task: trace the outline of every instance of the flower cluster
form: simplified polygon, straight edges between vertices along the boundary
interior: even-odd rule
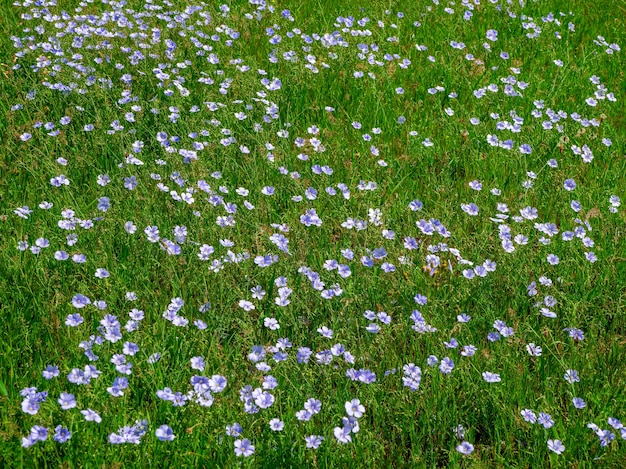
[[[582,99],[562,103],[545,97],[523,59],[504,49],[508,32],[521,28],[526,43],[575,37],[571,14],[549,14],[538,21],[494,1],[429,6],[419,14],[386,11],[382,19],[338,17],[330,28],[296,27],[296,15],[259,0],[236,6],[191,4],[181,10],[167,0],[148,0],[136,11],[123,2],[106,1],[92,12],[84,1],[72,13],[59,9],[56,0],[15,1],[26,27],[10,37],[16,54],[11,70],[34,73],[36,86],[10,108],[15,122],[22,122],[13,142],[23,154],[43,149],[41,190],[11,204],[7,217],[17,227],[14,254],[25,267],[63,280],[52,301],[64,309],[57,328],[78,346],[82,362],[50,364],[40,373],[49,389],[22,388],[21,409],[30,431],[21,439],[24,449],[49,439],[61,444],[71,439],[73,426],[103,424],[110,444],[141,444],[146,437],[176,445],[186,437],[175,423],[189,409],[213,412],[215,401],[236,410],[246,428],[236,422],[225,427],[237,457],[250,457],[264,444],[253,426],[262,421],[266,433],[303,432],[294,443],[316,451],[321,445],[349,445],[374,411],[362,396],[390,390],[418,400],[426,386],[452,386],[459,374],[471,375],[480,392],[498,392],[511,384],[510,371],[489,355],[509,349],[520,367],[544,366],[557,353],[549,329],[557,326],[570,348],[559,354],[556,380],[569,390],[574,417],[587,407],[582,388],[590,378],[571,356],[586,338],[567,298],[569,268],[590,272],[608,257],[596,217],[613,224],[623,213],[618,188],[611,187],[597,208],[588,195],[590,167],[611,159],[613,143],[604,123],[619,95],[597,75],[584,78]],[[479,42],[451,38],[422,44],[414,42],[437,12],[469,25],[487,11],[512,22],[512,28],[481,30]],[[350,393],[338,402],[316,393],[299,393],[302,408],[285,408],[289,367],[299,372],[339,377]],[[133,394],[156,396],[172,421],[142,418],[132,426],[115,424],[107,403],[123,404]],[[522,278],[521,296],[532,322],[508,305],[475,305],[471,291],[518,280]],[[152,274],[171,276],[152,299],[132,292],[115,297],[131,259]],[[410,187],[413,161],[445,161],[451,178],[462,178],[457,191],[427,182]],[[379,340],[394,343],[399,330],[410,334],[402,357],[387,371],[377,359]],[[379,92],[381,119],[349,104],[351,93],[360,97],[371,86]],[[522,409],[522,421],[555,432],[562,414]],[[466,65],[471,78],[466,84],[438,82],[444,62]],[[610,416],[610,430],[588,423],[604,448],[619,436],[626,440],[626,427]],[[218,369],[227,337],[241,332],[244,350],[228,350],[241,369]],[[475,457],[471,433],[457,426],[456,457]],[[96,142],[112,155],[100,161],[87,148],[65,153],[67,142]],[[551,74],[576,69],[565,55],[545,61]],[[621,47],[599,36],[592,42],[608,56],[619,56]],[[327,97],[328,70],[333,71],[345,100]],[[542,436],[541,445],[559,456],[566,451],[563,441]],[[255,55],[236,54],[252,30],[258,45]],[[39,106],[42,95],[65,102],[62,112]],[[451,157],[444,146],[459,135],[468,145]],[[167,369],[181,354],[186,376],[178,380]],[[482,159],[508,172],[505,183],[483,168]],[[114,105],[100,113],[83,107],[104,97]],[[301,89],[309,110],[297,113],[293,90]],[[452,290],[467,291],[457,311],[451,303]],[[169,348],[158,340],[165,335],[188,347]],[[163,382],[151,383],[145,370],[160,370]],[[308,103],[308,91],[320,92],[328,101]],[[196,276],[201,287],[188,288],[189,277]],[[323,418],[328,410],[338,419],[331,425]],[[108,402],[97,401],[96,383]],[[49,427],[52,417],[68,420]]]

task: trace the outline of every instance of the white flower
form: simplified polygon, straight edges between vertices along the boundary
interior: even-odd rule
[[[246,300],[240,300],[239,303],[239,307],[240,307],[246,311],[250,311],[255,309],[255,308],[254,304]]]
[[[559,455],[565,450],[565,446],[563,444],[560,440],[548,440],[547,443],[548,449]]]
[[[353,399],[345,403],[346,412],[348,416],[358,418],[362,417],[365,411],[365,407],[361,404],[359,399]]]

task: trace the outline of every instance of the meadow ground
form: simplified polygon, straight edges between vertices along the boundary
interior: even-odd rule
[[[287,1],[215,2],[27,0],[1,3],[0,92],[0,466],[9,467],[623,467],[626,460],[626,315],[626,237],[625,78],[626,4],[622,1]]]

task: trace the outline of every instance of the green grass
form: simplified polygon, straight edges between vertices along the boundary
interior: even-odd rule
[[[622,1],[543,1],[496,5],[483,0],[466,22],[461,1],[446,14],[446,2],[276,1],[260,22],[244,18],[255,6],[232,1],[229,17],[222,17],[217,3],[207,6],[213,22],[198,29],[211,36],[222,23],[242,34],[229,48],[223,30],[219,42],[201,38],[221,60],[217,66],[196,55],[193,42],[159,21],[163,36],[178,43],[172,67],[188,59],[192,65],[170,73],[169,85],[159,89],[153,69],[166,59],[162,43],[154,59],[131,38],[110,38],[113,50],[79,50],[94,75],[113,80],[112,89],[84,85],[86,78],[65,67],[56,75],[30,70],[41,50],[16,59],[10,36],[37,35],[37,43],[57,31],[54,23],[20,17],[31,8],[0,4],[3,40],[0,45],[0,299],[0,467],[22,467],[621,467],[626,459],[625,443],[606,418],[626,419],[626,245],[624,208],[609,212],[609,196],[626,197],[624,50],[610,55],[593,42],[598,36],[626,48],[626,4]],[[193,374],[226,376],[229,384],[208,409],[191,402],[180,408],[155,396],[166,387],[186,394]],[[334,32],[337,16],[370,17],[371,36],[342,35],[350,45],[327,48],[316,40],[307,52],[285,32],[297,27],[305,34]],[[228,215],[197,189],[193,205],[175,201],[155,184],[183,191],[170,176],[176,171],[193,188],[201,178],[237,208],[235,227],[219,228],[215,217]],[[122,340],[93,347],[100,360],[90,363],[78,344],[95,334],[105,313],[115,315],[124,326],[133,307],[146,312],[136,332],[124,332]],[[506,224],[530,239],[510,254],[503,250],[493,218],[498,202],[508,204],[511,217],[527,206],[538,208],[537,220]],[[477,265],[490,258],[498,266],[484,278],[465,279],[462,265],[448,252],[440,254],[445,264],[432,276],[424,268],[429,244],[447,243]],[[260,387],[267,373],[278,379],[274,405],[255,414],[246,414],[238,392],[244,386]],[[106,390],[120,374],[109,361],[128,340],[139,346],[123,397],[112,397]],[[351,444],[339,444],[332,433],[345,415],[344,402],[358,397],[366,410]],[[281,336],[292,341],[287,360],[276,364],[268,352],[269,373],[259,372],[247,358],[254,345],[273,346]],[[190,132],[210,131],[194,140],[208,143],[191,165],[159,146],[157,131],[182,137],[176,148],[191,148]],[[189,236],[175,257],[146,240],[143,229],[154,224],[170,240],[175,226],[187,226]],[[140,445],[109,445],[108,435],[145,418],[150,426]],[[247,252],[251,258],[212,273],[196,253],[203,243],[216,247],[212,259]],[[600,126],[583,127],[569,117],[559,122],[563,132],[542,130],[547,108],[602,121]],[[304,265],[319,273],[327,287],[339,282],[342,295],[326,301],[297,270]],[[250,458],[237,457],[225,428],[237,421],[256,449]],[[575,218],[589,221],[594,248],[561,240],[561,233],[576,228]],[[35,416],[22,412],[20,390],[33,386],[49,395]],[[315,363],[315,354],[340,342],[355,358],[354,366],[337,357],[327,366]],[[359,259],[384,246],[396,272],[364,267]],[[49,9],[74,15],[101,14],[115,4],[86,3],[78,14],[75,0]],[[175,327],[161,316],[175,296],[186,301],[180,314],[191,321],[187,327]],[[91,363],[103,374],[88,385],[69,384],[66,374]],[[61,230],[61,210],[70,208],[80,220],[99,218],[92,229]],[[422,368],[421,386],[415,393],[402,384],[402,367],[410,362]],[[440,219],[452,237],[424,236],[415,225],[421,219]],[[376,334],[368,333],[364,311],[387,312],[393,320]],[[313,125],[319,126],[324,152],[293,144]],[[594,108],[584,102],[597,90],[590,77],[595,74],[618,101],[600,100]],[[523,421],[520,410],[550,413],[556,424],[549,429]],[[264,89],[279,114],[257,132],[252,127],[268,112],[256,93]],[[51,429],[47,440],[25,449],[20,445],[35,424]],[[76,311],[70,300],[77,293],[108,303],[105,312],[90,306]],[[380,66],[358,59],[358,43],[378,44]],[[323,408],[306,423],[295,418],[308,398],[320,399]],[[292,291],[287,308],[275,305],[278,276],[285,276]],[[515,334],[492,343],[486,338],[496,320],[506,321]],[[456,366],[449,376],[426,364],[429,356],[452,357]],[[280,252],[268,238],[287,223],[290,255]],[[412,329],[411,312],[417,307],[436,332],[421,334]],[[351,381],[345,374],[350,367],[376,372],[373,385]],[[519,97],[505,97],[503,80],[510,76],[528,84]],[[42,81],[75,82],[86,94],[53,92]],[[546,247],[533,223],[555,223],[560,231]],[[511,110],[525,121],[519,133],[495,130],[496,121],[512,121]],[[344,279],[322,267],[329,258],[349,265],[353,274]],[[138,139],[146,144],[137,156],[145,165],[119,167]],[[259,68],[282,81],[282,89],[268,92],[260,83]],[[51,243],[37,255],[15,248],[21,240],[33,245],[41,236]],[[553,295],[557,318],[545,318],[534,304]],[[587,423],[613,431],[616,439],[604,448]],[[456,451],[458,424],[475,450],[467,457]],[[54,260],[55,250],[86,254],[84,264]],[[62,411],[56,402],[61,391],[75,394],[78,408]],[[548,276],[554,285],[529,298],[526,286]],[[471,358],[443,344],[453,338],[478,350]],[[299,217],[314,207],[324,223],[305,228]],[[487,134],[516,141],[512,151],[488,145]],[[71,429],[72,438],[62,445],[51,440],[57,424]],[[254,257],[272,252],[280,261],[264,269],[254,265]],[[177,437],[171,442],[159,442],[154,431],[167,423]],[[132,67],[123,46],[144,51],[147,59]],[[586,165],[570,146],[590,146],[595,158]],[[56,138],[32,124],[52,121],[63,130]],[[90,407],[102,415],[102,423],[86,422],[79,411]],[[326,194],[325,187],[346,183],[351,197]],[[297,348],[308,347],[315,353],[307,365],[296,361]],[[281,43],[270,45],[265,28],[280,25]],[[347,218],[369,221],[361,232],[342,227]],[[407,70],[382,57],[386,52],[411,60]],[[500,32],[489,54],[483,47],[488,28]],[[543,29],[538,38],[526,38],[528,17]],[[61,375],[48,381],[40,373],[48,365],[58,365]],[[67,314],[80,313],[85,321],[75,328],[64,325]],[[566,446],[562,455],[549,452],[546,441],[558,439]],[[306,449],[305,436],[324,436],[320,449]],[[70,186],[54,188],[49,180],[63,173],[71,180]],[[319,192],[316,200],[293,201],[310,186]],[[476,100],[472,91],[496,84],[499,90]],[[474,202],[481,208],[477,217],[468,216],[459,205]],[[267,422],[276,417],[286,422],[283,432],[271,432]],[[563,377],[566,369],[577,369],[581,381],[570,385]],[[382,226],[370,224],[368,209],[382,210]],[[540,357],[530,357],[525,348],[531,341],[544,349]],[[189,368],[193,356],[204,356],[205,372]],[[312,164],[331,166],[333,175],[314,175]],[[182,96],[172,82],[180,74],[190,96]],[[546,103],[542,118],[532,117],[535,99]],[[564,328],[584,330],[585,340],[573,341]],[[262,327],[266,316],[280,321],[278,332]],[[26,220],[12,212],[25,204],[34,210]],[[501,383],[484,382],[483,371],[500,373]],[[224,147],[222,129],[230,129],[237,142]],[[132,192],[124,187],[124,178],[135,175],[139,184]],[[241,74],[229,61],[237,57],[251,69]],[[141,106],[133,123],[123,119],[133,104]],[[253,301],[250,290],[260,284],[268,295]],[[318,74],[306,68],[306,54],[315,55]],[[376,191],[358,190],[359,181],[376,181]],[[416,237],[419,249],[405,250],[403,238]],[[108,212],[97,211],[99,197],[112,200]],[[424,202],[423,210],[414,213],[407,206],[414,198]],[[104,188],[96,183],[99,174],[108,174],[113,181]],[[205,102],[222,102],[229,105],[211,113]],[[177,122],[169,122],[170,105],[181,109]],[[538,175],[529,189],[522,186],[530,170]],[[323,325],[335,331],[331,340],[316,332]],[[244,298],[257,307],[248,313],[237,305]],[[219,94],[220,82],[232,77],[227,95]],[[111,276],[101,280],[93,276],[97,268],[106,268]],[[572,397],[583,397],[587,408],[575,410]],[[412,298],[419,293],[429,298],[425,306],[416,305]],[[125,89],[138,101],[118,104]],[[572,193],[562,188],[568,177],[578,184]],[[22,32],[43,22],[47,33]],[[282,9],[291,9],[295,22],[280,18]],[[290,49],[299,57],[294,64],[282,58]],[[273,197],[260,194],[264,185],[277,188]],[[124,8],[145,11],[141,2],[131,1]],[[527,142],[532,154],[522,156],[516,148]],[[472,179],[483,183],[480,193],[467,186]],[[123,229],[128,220],[138,227],[132,236]],[[550,252],[561,258],[554,267],[545,260]],[[395,240],[382,238],[381,229],[394,230]],[[343,259],[342,249],[353,249],[354,261]],[[273,143],[274,162],[267,160],[267,142]],[[133,75],[132,86],[119,81],[125,72]],[[116,119],[125,130],[107,134]],[[65,245],[69,233],[78,234],[76,245]],[[578,214],[569,207],[572,198],[582,203]],[[598,255],[595,264],[584,259],[586,250]],[[465,325],[456,321],[462,312],[473,318]],[[148,36],[157,18],[145,17]],[[44,199],[54,205],[50,211],[37,208]],[[485,62],[481,65],[464,58],[468,52]],[[551,12],[562,24],[541,21]],[[92,59],[107,55],[111,63],[95,64]],[[163,357],[152,365],[147,358],[158,351]],[[212,86],[197,81],[204,75],[216,80]],[[464,42],[465,50],[452,49],[450,41]],[[251,191],[245,198],[234,192],[239,186]],[[205,331],[192,326],[198,318],[207,324]],[[57,124],[64,115],[72,118],[67,127]],[[199,305],[209,302],[210,312],[198,313]],[[280,174],[281,165],[301,178]],[[233,114],[244,109],[248,117],[240,121]],[[232,239],[234,247],[222,247],[220,239]],[[289,130],[289,139],[276,136],[280,129]],[[428,90],[439,85],[446,90],[432,95]],[[127,301],[126,292],[136,292],[137,301]],[[274,48],[279,62],[267,61]],[[73,37],[59,39],[67,49]],[[558,168],[545,165],[555,157]]]

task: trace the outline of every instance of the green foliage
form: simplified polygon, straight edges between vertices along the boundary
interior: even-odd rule
[[[207,33],[223,22],[242,34],[231,47],[215,42],[219,68],[196,56],[189,39],[170,35],[179,43],[175,63],[190,59],[195,65],[183,70],[190,96],[165,97],[152,70],[165,56],[131,67],[120,49],[111,50],[110,79],[141,71],[146,74],[128,87],[142,107],[134,124],[123,121],[119,80],[111,91],[94,86],[87,94],[53,92],[41,85],[47,76],[26,66],[12,71],[15,51],[7,40],[1,45],[0,210],[0,467],[549,467],[622,467],[626,451],[618,431],[609,447],[601,447],[588,422],[607,428],[607,417],[625,419],[626,351],[626,212],[609,213],[609,195],[626,196],[623,52],[609,55],[592,41],[599,35],[624,47],[626,35],[624,2],[604,1],[502,3],[502,12],[485,0],[475,8],[472,22],[463,21],[461,1],[447,15],[444,3],[326,1],[276,1],[277,12],[289,8],[296,20],[293,24],[274,16],[259,23],[242,17],[255,8],[243,2],[231,2],[231,16],[222,19],[217,3],[208,6],[214,20]],[[294,26],[309,34],[334,32],[337,16],[371,17],[372,38],[349,37],[350,47],[331,60],[319,41],[310,46],[320,73],[308,71],[302,50],[294,64],[282,59],[288,44],[269,45],[265,28],[280,21],[282,34]],[[106,342],[95,350],[102,375],[86,387],[67,383],[67,373],[90,363],[77,345],[95,332],[105,313],[93,307],[77,310],[70,303],[76,293],[107,301],[107,312],[126,322],[131,307],[146,311],[140,327],[117,343]],[[246,358],[254,345],[272,346],[283,336],[294,345],[284,363],[267,359],[278,382],[273,407],[246,415],[238,391],[244,386],[261,387],[264,375]],[[526,206],[537,207],[540,223],[554,222],[561,230],[548,247],[526,221],[529,244],[504,253],[494,222],[496,201],[508,204],[513,215]],[[180,256],[170,256],[142,234],[145,227],[155,225],[168,238],[175,226],[187,226],[190,241],[216,246],[216,259],[228,253],[218,240],[232,239],[234,253],[248,252],[253,258],[212,273],[188,241]],[[159,172],[168,188],[183,191],[168,176],[176,171],[193,186],[199,179],[229,188],[228,202],[237,199],[236,226],[221,229],[214,217],[225,214],[204,201],[207,195],[197,191],[194,205],[176,202],[149,177]],[[279,106],[279,118],[256,133],[251,128],[267,112],[256,104],[245,121],[236,119],[231,108],[209,112],[203,102],[251,101],[260,88],[257,68],[281,79],[283,88],[267,96]],[[191,375],[225,375],[229,384],[209,409],[192,404],[177,408],[155,396],[158,389],[188,392]],[[484,278],[466,279],[456,258],[431,276],[424,268],[428,243],[447,242],[476,264],[491,258],[498,268]],[[374,370],[378,380],[369,386],[346,378],[347,363],[336,357],[330,366],[297,363],[298,346],[320,352],[339,342],[357,358],[353,368]],[[178,154],[167,154],[154,137],[158,131],[184,136],[208,128],[211,142],[190,165]],[[542,130],[541,119],[532,118],[533,100],[544,100],[545,107],[602,119],[601,126],[583,128],[568,118],[561,133]],[[127,339],[140,345],[124,396],[114,398],[106,391],[118,374],[109,360]],[[491,147],[484,138],[493,131],[491,112],[506,120],[513,109],[525,122],[512,151]],[[344,403],[357,397],[367,409],[351,445],[338,444],[332,432],[345,414]],[[405,71],[394,62],[367,68],[354,50],[360,41],[373,42],[412,61]],[[72,209],[80,220],[103,216],[91,230],[78,229],[79,243],[69,248],[57,224],[62,209]],[[575,229],[575,216],[590,223],[598,262],[589,263],[579,242],[561,242],[561,232]],[[109,445],[108,435],[145,418],[150,429],[139,445]],[[174,327],[161,316],[175,296],[185,299],[183,317],[205,321],[207,329]],[[327,285],[340,282],[342,297],[324,300],[298,270],[303,264],[320,273]],[[257,450],[251,458],[238,458],[224,427],[238,421]],[[18,36],[30,23],[19,17],[25,7],[0,6],[3,37]],[[35,417],[22,412],[20,390],[32,386],[50,393]],[[344,262],[341,249],[355,250],[352,275],[343,280],[322,268],[327,258]],[[358,258],[383,245],[396,272],[361,266]],[[510,67],[522,68],[518,79],[528,83],[522,98],[504,98],[501,79],[511,74]],[[421,218],[441,220],[453,235],[448,239],[424,237],[415,225]],[[341,228],[348,217],[366,220],[370,209],[380,208],[384,225],[360,231]],[[588,78],[596,74],[618,102],[601,101],[596,108],[584,104],[595,89]],[[296,148],[292,140],[318,126],[325,152]],[[386,311],[393,319],[376,334],[366,332],[365,310]],[[519,412],[526,408],[551,414],[557,423],[550,429],[524,422]],[[424,373],[416,393],[402,385],[402,366],[416,363]],[[279,252],[268,238],[282,222],[289,225],[290,255]],[[57,123],[65,115],[73,119],[55,139],[31,128],[36,121]],[[52,429],[48,440],[23,449],[20,442],[34,424]],[[298,422],[295,414],[311,396],[322,401],[322,411],[307,422]],[[275,277],[286,276],[293,293],[289,307],[277,307]],[[558,318],[546,319],[534,305],[547,293],[556,297]],[[197,81],[205,71],[217,81],[233,77],[227,97]],[[249,313],[237,305],[258,284],[268,293]],[[412,329],[411,312],[418,307],[437,333],[420,334]],[[456,366],[449,376],[426,364],[429,355],[452,357]],[[486,338],[496,320],[506,321],[515,334],[492,343]],[[460,424],[476,450],[469,456],[459,455],[454,430]],[[138,156],[146,165],[118,167],[137,139],[146,143]],[[15,249],[20,240],[33,245],[38,237],[48,238],[52,246],[38,255]],[[530,299],[526,286],[545,274],[555,286]],[[87,263],[57,262],[51,254],[64,246],[69,254],[86,253]],[[526,39],[520,15],[531,17],[544,30],[537,39]],[[350,200],[324,194],[324,188],[341,181],[351,188]],[[452,337],[478,351],[467,359],[443,344]],[[61,391],[76,394],[78,408],[63,412],[56,402]],[[312,206],[324,221],[320,227],[304,227],[299,217]],[[594,162],[585,165],[569,148],[587,144],[594,150]],[[53,427],[63,424],[73,435],[64,445],[52,441]],[[279,255],[279,262],[260,269],[251,260],[269,252]],[[153,432],[166,423],[177,437],[171,442],[159,442]],[[489,55],[482,46],[487,28],[500,32]],[[311,185],[320,192],[316,201],[291,202]],[[78,409],[97,409],[103,423],[85,422]],[[501,90],[476,100],[471,91],[496,83]],[[108,3],[83,3],[83,15],[111,9]],[[47,382],[40,372],[48,365],[59,365],[61,376]],[[230,128],[238,143],[220,146],[220,128]],[[548,451],[548,439],[560,439],[567,449],[561,456]],[[305,436],[325,436],[319,450],[305,449]],[[247,187],[254,210],[246,210],[235,188]],[[54,188],[49,181],[62,172],[72,181],[69,187]],[[64,325],[66,316],[79,311],[85,322],[76,328]],[[418,237],[419,249],[409,252],[401,246],[404,236]],[[468,216],[459,206],[472,201],[481,208],[478,217]],[[12,210],[25,204],[34,209],[28,220],[15,216]],[[251,70],[240,74],[227,59],[241,57]],[[283,432],[271,432],[267,422],[276,416],[286,423]],[[193,356],[206,358],[204,374],[189,368]],[[333,176],[311,174],[311,164],[329,165]],[[582,381],[571,384],[562,378],[567,369],[577,369]],[[540,357],[530,357],[525,348],[531,341],[544,349]],[[132,192],[124,188],[123,179],[137,174],[139,184]],[[584,341],[571,340],[564,328],[583,329]],[[481,372],[500,373],[501,383],[485,383]],[[262,327],[266,316],[280,321],[278,332]],[[177,123],[167,121],[170,105],[182,109]],[[357,190],[360,180],[377,182],[376,191]],[[112,200],[106,214],[96,210],[102,195]],[[423,211],[413,212],[406,207],[414,198],[424,202]],[[276,170],[282,165],[303,175],[297,180]],[[126,130],[106,134],[114,120],[121,120]],[[567,177],[578,183],[573,195],[562,188]],[[538,174],[531,188],[522,188],[529,170]],[[463,58],[468,51],[487,61],[483,66]],[[361,137],[374,127],[382,130],[370,143]],[[335,331],[332,341],[317,333],[322,325]],[[550,12],[563,23],[560,27],[540,19]],[[93,276],[96,268],[106,268],[111,276],[101,280]],[[530,156],[517,152],[518,142],[532,145]],[[418,293],[429,298],[426,306],[417,306],[412,298]],[[268,161],[265,142],[273,142],[275,162]],[[576,215],[568,204],[575,197],[584,209]],[[139,228],[133,236],[123,230],[129,219]],[[587,408],[575,410],[572,397],[584,398]],[[382,239],[381,228],[395,231],[396,240]],[[264,185],[277,187],[274,197],[260,194]],[[96,181],[101,173],[114,180],[103,188]],[[54,204],[51,212],[36,208],[44,199]],[[483,181],[480,193],[467,186],[471,180]],[[560,257],[559,266],[545,262],[551,252]],[[273,49],[279,49],[277,64],[266,60]],[[289,139],[275,137],[288,122]],[[454,50],[449,41],[465,42],[466,50]],[[212,305],[208,314],[196,312],[206,301]],[[463,312],[472,317],[467,325],[456,320]],[[163,357],[152,365],[147,358],[158,351]],[[303,151],[312,158],[304,163],[294,156]],[[510,61],[497,59],[500,50],[510,53]],[[488,193],[493,186],[502,190],[499,199]],[[558,159],[558,169],[545,166],[550,158]],[[204,106],[201,113],[186,112],[192,105]],[[143,4],[129,0],[127,8],[141,9]],[[72,11],[74,0],[55,9]],[[126,292],[136,292],[137,301],[127,302]],[[96,131],[83,132],[84,124],[93,122]],[[124,72],[112,68],[116,62],[127,64]],[[33,132],[33,139],[21,142],[22,133]],[[392,33],[399,37],[398,44],[387,44]],[[65,168],[56,163],[59,156],[69,160]],[[378,146],[380,157],[371,154],[370,145]],[[73,79],[66,70],[57,79]],[[438,85],[446,92],[427,92]]]

